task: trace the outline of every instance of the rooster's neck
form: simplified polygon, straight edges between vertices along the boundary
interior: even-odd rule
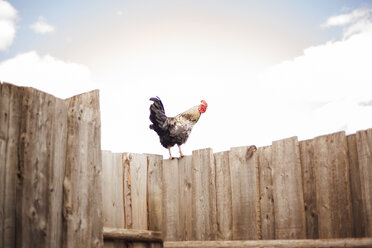
[[[178,115],[178,117],[184,118],[191,121],[196,122],[199,120],[201,114],[199,110],[199,106],[194,106],[188,110]]]

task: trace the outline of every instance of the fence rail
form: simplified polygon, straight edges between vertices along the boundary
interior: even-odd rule
[[[261,240],[239,241],[172,241],[164,242],[164,248],[231,248],[263,248],[267,247],[274,248],[326,248],[333,247],[331,248],[352,247],[372,247],[372,238],[347,238],[343,239],[307,239],[285,240]]]
[[[122,229],[116,228],[104,227],[103,230],[103,235],[105,239],[122,240],[130,241],[147,242],[158,242],[162,243],[163,241],[162,237],[162,233],[157,231],[142,230],[128,229]]]

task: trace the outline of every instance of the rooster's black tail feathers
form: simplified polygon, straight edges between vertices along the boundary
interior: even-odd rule
[[[167,120],[166,122],[167,117],[165,113],[164,107],[159,97],[153,98],[155,97],[153,97],[149,99],[154,102],[153,103],[150,107],[150,119],[153,124],[149,126],[151,130],[152,129],[155,131],[160,135],[164,133],[167,129]]]

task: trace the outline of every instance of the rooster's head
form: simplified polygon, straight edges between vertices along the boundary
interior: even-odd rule
[[[201,113],[205,113],[207,109],[208,105],[205,100],[201,100],[201,104],[199,106],[199,112]]]

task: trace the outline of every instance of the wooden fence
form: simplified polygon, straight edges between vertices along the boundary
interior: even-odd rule
[[[66,100],[59,99],[34,89],[2,83],[0,87],[0,247],[102,247],[103,243],[102,225],[101,164],[99,95],[98,90],[73,97]]]
[[[252,147],[237,147],[225,152],[213,153],[212,149],[195,150],[191,155],[178,160],[162,160],[162,156],[141,154],[103,152],[103,165],[104,225],[109,227],[145,229],[162,231],[166,247],[186,247],[185,244],[195,247],[203,243],[179,243],[171,241],[211,241],[207,247],[228,247],[224,242],[218,244],[217,240],[278,240],[277,244],[288,245],[306,244],[306,247],[321,247],[343,245],[365,246],[372,245],[371,240],[356,240],[352,239],[336,240],[329,243],[324,239],[372,237],[371,199],[372,193],[372,128],[346,136],[344,131],[314,138],[310,140],[300,141],[295,137],[273,142],[271,146],[259,147],[256,152]],[[252,247],[260,243],[249,243],[237,247]],[[291,243],[279,240],[294,239],[299,240]],[[305,239],[321,239],[309,245],[311,240],[303,241]],[[267,245],[275,247],[272,242],[266,241]]]
[[[256,148],[251,146],[233,148],[229,151],[216,153],[209,149],[193,151],[192,155],[178,160],[163,160],[162,156],[146,154],[114,153],[100,150],[100,116],[98,90],[63,100],[33,89],[2,83],[0,87],[0,247],[129,247],[162,247],[161,239],[165,240],[164,247],[262,247],[266,246],[275,247],[325,247],[329,246],[372,247],[372,241],[372,235],[372,129],[362,131],[346,136],[344,131],[299,142],[296,137],[272,142],[271,146]]]

